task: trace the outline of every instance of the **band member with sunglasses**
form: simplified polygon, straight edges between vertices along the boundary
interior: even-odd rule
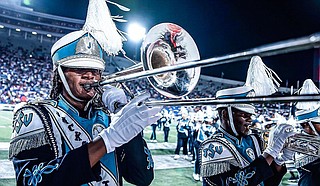
[[[217,185],[221,186],[230,185],[279,185],[287,170],[284,164],[278,165],[276,160],[283,148],[286,139],[294,134],[292,125],[286,124],[278,124],[270,133],[268,144],[265,150],[263,141],[259,135],[251,133],[250,128],[252,124],[252,117],[255,113],[255,107],[250,104],[242,104],[222,104],[217,106],[220,120],[220,126],[217,132],[201,144],[200,154],[201,152],[200,174],[203,178],[203,185]],[[253,83],[247,81],[245,85],[240,87],[225,89],[217,91],[216,95],[216,99],[229,98],[249,97],[262,94],[267,95],[275,92],[258,92],[264,88],[262,84],[255,88]],[[249,68],[254,72],[265,68],[264,64],[258,65],[255,63],[263,63],[259,57],[254,57],[251,61]],[[247,75],[247,80],[256,80],[261,73],[254,75],[250,79]],[[267,80],[269,78],[261,78],[259,82]],[[251,71],[248,71],[249,76]]]
[[[16,110],[13,120],[13,132],[10,144],[9,155],[15,167],[17,185],[43,185],[47,186],[80,185],[122,185],[122,177],[130,183],[137,185],[150,185],[154,177],[153,169],[154,165],[149,149],[140,134],[144,128],[158,120],[161,107],[149,107],[143,103],[151,96],[147,94],[141,94],[127,102],[124,92],[110,86],[105,87],[100,95],[95,88],[87,88],[83,85],[92,84],[101,79],[106,66],[104,56],[118,53],[110,49],[117,43],[107,43],[116,37],[100,39],[107,35],[98,27],[87,29],[92,24],[86,23],[82,30],[72,32],[59,39],[52,47],[51,54],[54,67],[53,72],[53,84],[49,99],[31,102]],[[101,14],[94,8],[106,9],[103,13],[109,12],[104,1],[90,0],[88,12],[94,14],[87,17],[87,21],[93,18],[95,23],[109,14]],[[111,34],[113,25],[107,26],[107,34]],[[98,20],[93,17],[97,14],[101,15]]]

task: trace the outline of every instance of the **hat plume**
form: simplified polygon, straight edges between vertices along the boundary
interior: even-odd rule
[[[303,84],[301,88],[296,91],[296,93],[300,95],[315,94],[320,94],[320,90],[319,90],[311,79],[306,79]],[[319,107],[320,103],[320,102],[315,101],[311,102],[299,102],[296,104],[296,108],[298,109],[302,109],[307,110],[312,109],[316,107]]]
[[[281,80],[275,72],[264,64],[262,60],[259,56],[253,56],[251,59],[247,73],[247,76],[245,86],[249,86],[253,88],[256,96],[261,96],[270,95],[276,92],[281,84],[277,81],[281,81]]]
[[[110,14],[109,8],[104,0],[89,0],[87,15],[85,23],[83,27],[83,30],[91,34],[98,42],[108,55],[116,55],[120,51],[122,51],[122,43],[125,39],[119,32]]]

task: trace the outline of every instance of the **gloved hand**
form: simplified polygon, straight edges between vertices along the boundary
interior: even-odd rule
[[[146,106],[143,102],[150,97],[150,93],[146,93],[132,99],[132,100],[117,113],[111,118],[111,122],[109,127],[103,130],[98,135],[103,139],[108,153],[114,151],[115,148],[120,146],[128,142],[143,130],[145,127],[154,123],[161,117],[161,114],[157,114],[162,110],[162,106],[153,106],[155,107]]]
[[[269,134],[268,145],[264,152],[268,153],[270,155],[275,159],[283,148],[285,141],[287,138],[294,135],[294,129],[292,125],[286,124],[278,124]]]
[[[104,104],[110,112],[115,113],[119,111],[127,102],[127,98],[123,90],[110,85],[106,85],[102,87],[104,91],[102,95],[102,100]]]
[[[286,148],[283,148],[283,152],[274,159],[275,163],[279,165],[283,165],[286,161],[291,160],[293,160],[294,153],[295,152]]]

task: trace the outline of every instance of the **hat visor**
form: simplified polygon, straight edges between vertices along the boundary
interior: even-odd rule
[[[57,64],[59,64],[64,67],[71,68],[78,68],[93,69],[104,70],[105,68],[105,62],[100,58],[92,56],[84,55],[73,56],[69,57],[57,62]]]

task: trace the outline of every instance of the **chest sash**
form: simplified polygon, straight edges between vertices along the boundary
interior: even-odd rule
[[[246,152],[251,159],[250,161],[240,153],[233,143],[232,143],[220,134],[218,134],[209,139],[205,140],[201,145],[200,150],[200,175],[203,177],[208,177],[226,172],[231,170],[230,164],[237,167],[243,168],[249,165],[256,157],[257,154],[258,157],[261,153],[257,140],[252,136],[250,136],[253,141],[254,145],[255,145],[256,155],[252,152]],[[252,148],[247,148],[250,149]]]
[[[55,107],[51,105],[46,105],[45,107],[48,111],[51,120],[52,126],[52,130],[56,140],[58,155],[62,156],[65,150],[66,152],[80,147],[85,143],[89,143],[93,138],[97,136],[100,131],[106,127],[105,124],[101,123],[94,124],[90,126],[90,122],[87,126],[82,126],[87,123],[80,124],[82,118],[77,118],[77,120],[64,110],[59,107]],[[106,185],[106,183],[109,185],[119,185],[118,180],[118,172],[116,162],[116,157],[114,152],[106,154],[100,161],[101,167],[101,173],[102,181],[98,182],[93,182],[87,184],[89,185]],[[93,131],[88,131],[91,129]]]

